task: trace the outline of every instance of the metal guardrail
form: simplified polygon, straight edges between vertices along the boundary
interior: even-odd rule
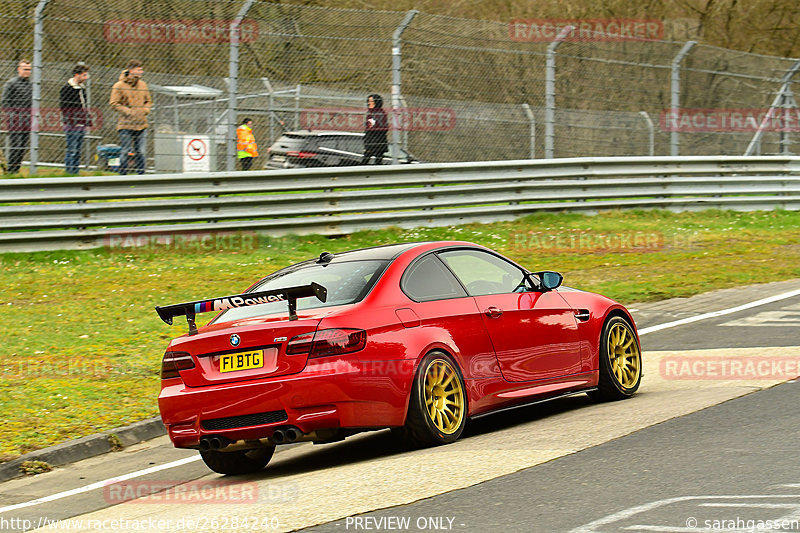
[[[246,230],[272,234],[301,233],[344,234],[367,228],[430,226],[505,220],[539,211],[595,211],[618,208],[663,208],[672,210],[721,209],[753,210],[766,209],[800,209],[800,157],[780,156],[756,157],[625,157],[534,160],[220,173],[18,179],[0,180],[0,252],[88,248],[103,246],[110,235],[143,235]]]

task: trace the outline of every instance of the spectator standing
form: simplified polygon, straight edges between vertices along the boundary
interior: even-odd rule
[[[73,68],[73,75],[61,89],[60,94],[60,107],[66,140],[65,163],[65,169],[68,174],[78,174],[79,170],[83,141],[87,128],[91,126],[89,108],[87,100],[85,83],[89,77],[88,68],[85,64],[80,63]]]
[[[250,170],[255,157],[258,157],[257,145],[252,130],[253,121],[249,118],[245,118],[242,123],[237,129],[237,156],[240,161],[242,170]]]
[[[377,94],[370,94],[367,99],[367,106],[368,108],[365,121],[364,154],[361,163],[363,165],[369,164],[370,158],[375,157],[375,164],[379,165],[382,164],[383,156],[388,148],[387,136],[388,126],[387,114],[383,108],[383,101],[381,96]]]
[[[29,146],[30,138],[32,107],[32,86],[30,82],[31,64],[28,60],[24,59],[17,64],[17,76],[8,81],[4,86],[1,100],[5,118],[4,125],[8,132],[9,149],[8,160],[8,172],[12,174],[18,173],[25,153]]]
[[[143,64],[137,60],[131,60],[119,79],[112,87],[109,105],[119,113],[117,128],[120,136],[120,142],[121,148],[119,173],[123,175],[127,174],[129,153],[134,153],[137,174],[143,174],[145,169],[146,142],[148,125],[147,118],[152,106],[152,99],[147,85],[142,78],[143,74]]]

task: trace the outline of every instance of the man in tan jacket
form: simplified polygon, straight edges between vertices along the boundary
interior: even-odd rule
[[[147,84],[142,80],[143,68],[141,61],[131,60],[126,69],[120,76],[119,81],[113,85],[110,98],[110,106],[119,113],[117,128],[120,136],[121,151],[119,173],[123,175],[127,174],[129,154],[134,153],[136,169],[138,174],[143,174],[145,169],[146,144],[148,123],[146,118],[152,106],[152,99]]]

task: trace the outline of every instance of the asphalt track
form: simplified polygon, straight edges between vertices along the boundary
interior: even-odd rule
[[[484,418],[471,424],[463,438],[450,446],[411,452],[400,451],[387,432],[374,432],[326,446],[299,445],[280,449],[265,472],[232,481],[208,472],[193,452],[173,450],[163,438],[37,476],[0,484],[0,530],[21,532],[73,516],[76,521],[51,524],[42,531],[285,531],[311,527],[310,531],[570,531],[674,530],[670,520],[695,506],[721,502],[714,495],[776,493],[775,485],[790,484],[795,467],[768,458],[796,456],[790,406],[796,405],[797,386],[792,384],[756,392],[787,380],[800,359],[800,294],[769,303],[648,333],[642,337],[645,377],[639,393],[628,401],[593,405],[582,395]],[[798,281],[632,307],[640,329],[703,315],[800,288]],[[150,467],[154,470],[128,480],[138,487],[180,486],[158,496],[117,504],[127,495],[103,487],[103,481]],[[190,481],[234,483],[205,498]],[[731,419],[730,406],[739,402],[749,418]],[[187,463],[164,469],[160,464],[181,459]],[[757,368],[766,358],[771,364],[764,373]],[[649,505],[654,509],[642,515],[634,509]],[[707,500],[669,500],[701,495]],[[741,479],[753,483],[731,484],[724,480]],[[750,432],[730,430],[744,424]]]

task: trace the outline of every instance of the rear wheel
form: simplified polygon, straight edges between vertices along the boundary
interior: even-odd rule
[[[420,363],[413,385],[406,424],[398,432],[405,442],[413,446],[418,447],[432,446],[450,443],[458,439],[464,429],[467,410],[467,400],[463,378],[457,365],[445,353],[436,351],[426,355]]]
[[[638,340],[632,327],[627,321],[620,317],[613,317],[604,325],[600,341],[600,362],[598,390],[588,393],[592,399],[603,401],[618,400],[627,398],[633,395],[640,385],[642,374],[641,352]]]
[[[275,446],[268,446],[255,449],[226,452],[214,450],[200,451],[201,457],[207,466],[215,472],[228,475],[239,475],[253,473],[261,471],[270,461],[274,453]]]

